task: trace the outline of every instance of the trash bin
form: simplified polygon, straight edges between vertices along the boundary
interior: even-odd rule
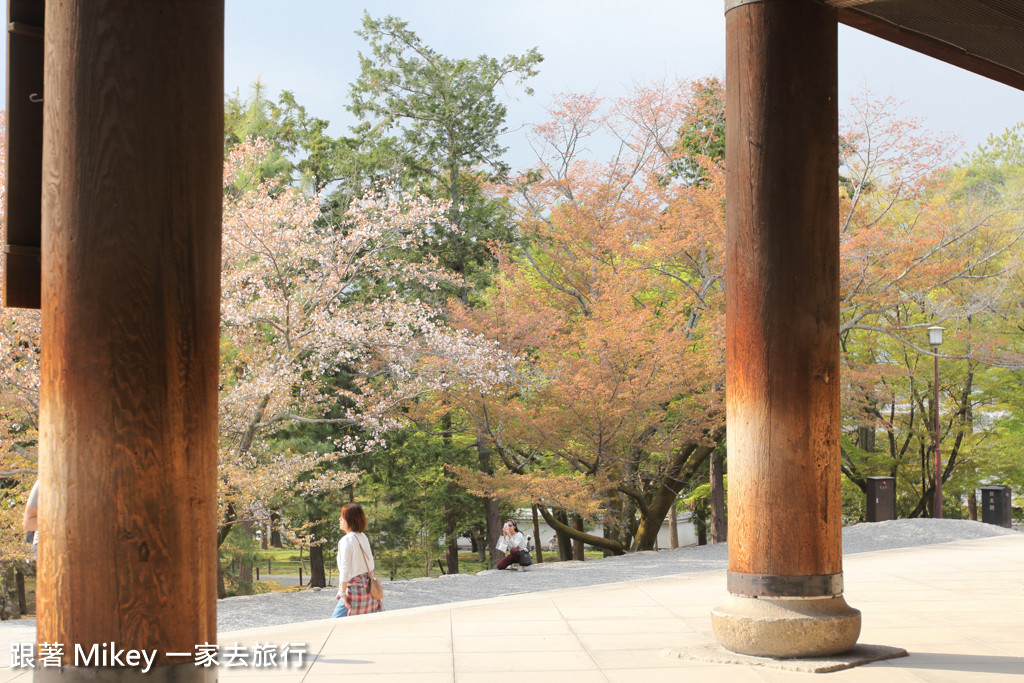
[[[895,479],[891,477],[866,477],[866,494],[867,498],[866,515],[866,522],[875,522],[891,520],[895,520]]]
[[[982,500],[982,522],[997,525],[1008,528],[1012,528],[1012,510],[1011,487],[1004,485],[981,486]]]

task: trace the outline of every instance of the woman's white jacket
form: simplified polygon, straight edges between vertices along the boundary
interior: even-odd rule
[[[339,574],[339,581],[343,583],[348,581],[355,576],[372,571],[374,567],[374,558],[368,540],[362,532],[349,532],[339,541],[337,559]]]
[[[527,542],[526,538],[522,532],[516,532],[513,536],[508,537],[503,534],[499,539],[496,545],[496,549],[502,552],[508,552],[510,548],[518,548],[521,550],[527,550]]]

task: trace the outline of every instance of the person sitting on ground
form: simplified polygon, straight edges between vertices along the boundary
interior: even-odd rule
[[[519,531],[515,522],[510,520],[504,524],[502,535],[495,548],[508,554],[498,563],[497,569],[511,569],[513,564],[520,564],[519,570],[522,571],[526,569],[520,562],[520,552],[528,550],[528,542],[525,536]]]
[[[359,504],[349,503],[342,507],[339,526],[345,533],[338,545],[337,561],[339,573],[339,590],[336,598],[338,602],[332,615],[334,618],[382,611],[382,603],[370,594],[370,582],[373,577],[374,563],[373,555],[368,540],[363,532],[368,524],[365,513]]]

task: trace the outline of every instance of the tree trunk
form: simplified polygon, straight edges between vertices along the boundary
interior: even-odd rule
[[[623,548],[629,548],[632,546],[637,526],[634,522],[637,514],[637,503],[632,497],[626,496],[622,496],[622,501],[619,510],[619,514],[617,522],[618,532],[617,539]]]
[[[430,535],[428,528],[424,527],[420,536],[423,550],[424,550],[424,577],[429,577],[431,572],[432,567],[435,558],[433,552],[434,545],[433,540]],[[438,557],[438,563],[440,566],[440,560]]]
[[[646,510],[641,516],[639,525],[631,549],[635,551],[652,550],[655,546],[660,528],[683,486],[690,481],[700,467],[712,453],[716,446],[704,444],[699,445],[692,443],[682,448],[674,455],[671,465]],[[718,443],[724,435],[724,427],[719,427],[709,437],[714,444]]]
[[[473,549],[478,555],[479,562],[483,563],[487,563],[487,544],[486,539],[481,537],[478,531],[472,531]]]
[[[449,494],[446,498],[445,505],[445,520],[446,524],[445,533],[447,542],[446,547],[446,565],[448,574],[459,574],[459,560],[457,539],[458,515],[456,508],[450,501],[455,499],[457,488],[454,481],[449,481],[446,487]],[[442,425],[443,429],[442,440],[444,448],[446,462],[451,461],[448,457],[452,447],[452,418],[450,410],[442,416]],[[450,476],[446,470],[446,479]]]
[[[876,432],[874,425],[862,425],[857,427],[857,447],[866,452],[875,452]]]
[[[15,574],[16,570],[13,563],[8,563],[0,577],[0,620],[6,620],[15,618],[20,615],[18,604]]]
[[[496,545],[501,533],[502,522],[500,516],[500,511],[497,501],[491,498],[483,498],[487,535],[487,549],[491,568],[495,567],[498,560],[496,556]],[[492,457],[492,450],[482,435],[478,433],[476,440],[481,471],[488,474],[493,474]]]
[[[451,536],[447,540],[446,555],[446,572],[449,574],[459,574],[459,559],[457,537]]]
[[[217,595],[218,599],[223,599],[227,597],[226,588],[224,578],[224,570],[219,560],[217,566]]]
[[[309,548],[310,576],[309,587],[326,588],[326,570],[322,545],[314,545]]]
[[[531,505],[533,529],[535,553],[536,557],[536,563],[543,563],[542,546],[543,544],[540,533],[537,505]]]
[[[724,472],[725,456],[721,453],[714,453],[710,458],[710,542],[713,544],[727,542],[727,519],[725,501],[725,493]]]
[[[261,524],[260,528],[261,532],[260,534],[261,538],[261,550],[268,550],[269,548],[270,525],[266,524]]]
[[[573,546],[573,559],[579,561],[585,561],[584,544],[582,539],[578,537],[574,537],[572,542]],[[582,534],[584,533],[583,518],[579,515],[573,515],[573,525],[574,529]]]
[[[675,505],[674,503],[668,514],[669,526],[669,535],[670,549],[674,550],[679,548],[679,542],[677,518],[677,513]]]
[[[446,505],[446,565],[448,574],[459,574],[458,536],[458,520],[457,511],[453,505]],[[448,483],[448,490],[454,495],[456,488],[455,482]]]
[[[497,563],[496,553],[497,554],[496,546],[501,533],[502,525],[498,501],[492,498],[485,498],[484,503],[486,519],[487,533],[487,549],[490,565],[493,568]]]
[[[253,593],[253,557],[250,550],[253,546],[253,525],[251,521],[245,520],[238,523],[244,533],[245,539],[242,553],[239,558],[238,581],[238,595],[249,595]]]
[[[565,532],[559,528],[556,533],[559,559],[561,561],[568,561],[572,560],[572,540],[570,535],[566,532],[570,527],[568,527],[569,522],[567,514],[561,510],[555,510],[552,514],[559,524],[566,528]],[[549,524],[554,528],[556,526],[549,521]]]
[[[270,545],[275,548],[282,549],[283,545],[280,529],[280,514],[273,510],[270,514],[271,525],[270,540]]]
[[[617,528],[617,521],[620,515],[621,501],[619,493],[613,490],[609,495],[606,504],[603,516],[603,535],[605,539],[617,540],[621,543]],[[602,548],[604,558],[616,554],[608,548]]]
[[[28,614],[28,608],[24,574],[20,570],[16,570],[15,578],[17,591],[17,595],[20,613],[24,615]]]
[[[978,517],[977,512],[977,504],[976,489],[971,489],[968,495],[968,506],[969,520],[973,521],[977,521]]]
[[[580,531],[569,524],[567,513],[563,510],[549,511],[544,505],[538,505],[538,510],[555,532],[559,551],[559,557],[560,561],[572,560],[572,539],[577,538],[586,544],[600,549],[609,548],[617,555],[625,554],[625,549],[614,540]]]

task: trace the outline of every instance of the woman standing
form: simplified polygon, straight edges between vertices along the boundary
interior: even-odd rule
[[[340,527],[345,533],[338,545],[337,562],[339,573],[339,590],[336,597],[338,601],[332,616],[341,617],[382,611],[381,601],[373,598],[370,594],[370,582],[373,576],[374,562],[369,543],[364,533],[367,524],[366,515],[359,504],[349,503],[342,508],[339,523]]]
[[[520,561],[520,555],[521,551],[528,550],[528,542],[525,536],[519,531],[515,522],[510,520],[504,524],[502,536],[498,541],[496,548],[501,551],[508,553],[497,565],[497,569],[506,569],[517,563],[520,564],[519,570],[524,572],[525,568]]]

